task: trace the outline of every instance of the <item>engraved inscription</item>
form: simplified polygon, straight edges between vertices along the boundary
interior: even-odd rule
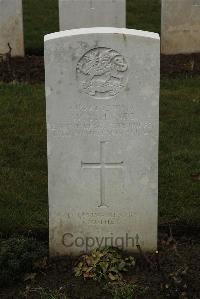
[[[78,218],[81,220],[87,218],[95,219],[100,218],[100,219],[104,217],[115,219],[120,219],[121,222],[123,217],[125,219],[134,217],[134,219],[137,215],[138,214],[134,211],[127,211],[123,210],[117,211],[111,211],[107,210],[106,212],[101,210],[95,211],[72,211],[74,212],[70,211],[70,213],[67,209],[66,214],[68,219],[77,218]]]
[[[148,135],[152,134],[153,130],[153,126],[150,119],[146,119],[138,118],[135,112],[135,107],[131,105],[119,104],[109,104],[98,106],[94,104],[86,105],[78,103],[78,104],[70,106],[66,114],[66,121],[48,124],[48,131],[55,137],[87,136],[97,136],[103,138],[109,138],[113,136],[119,136],[123,135],[133,136]]]
[[[100,142],[100,162],[96,163],[86,163],[81,161],[81,167],[84,168],[96,169],[100,169],[100,203],[99,207],[108,207],[106,203],[105,188],[105,169],[108,168],[122,168],[123,166],[123,161],[119,162],[106,163],[104,160],[104,146],[106,143],[107,142],[104,141]]]
[[[69,221],[73,221],[73,219],[76,219],[81,224],[93,225],[98,224],[115,225],[119,224],[121,225],[127,222],[127,218],[129,222],[132,222],[134,218],[136,222],[138,218],[137,212],[133,211],[115,211],[113,212],[108,209],[104,210],[100,209],[97,211],[68,211],[66,212],[66,216]]]
[[[79,61],[76,68],[77,78],[79,85],[80,91],[85,93],[97,99],[104,99],[112,97],[118,94],[125,87],[127,83],[128,69],[128,65],[124,57],[116,51],[110,48],[98,47],[90,50],[83,55]]]

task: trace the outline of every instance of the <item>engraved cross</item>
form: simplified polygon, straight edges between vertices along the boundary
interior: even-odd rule
[[[100,169],[100,205],[97,207],[108,207],[106,204],[105,183],[105,170],[107,169],[111,169],[122,168],[124,163],[123,161],[119,162],[115,162],[107,163],[104,161],[104,148],[106,143],[107,143],[106,141],[102,141],[101,143],[100,141],[100,162],[94,163],[86,163],[81,161],[81,167],[83,168],[96,169]]]

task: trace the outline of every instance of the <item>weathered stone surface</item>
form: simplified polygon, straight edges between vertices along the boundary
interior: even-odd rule
[[[160,46],[158,34],[133,30],[112,28],[88,28],[90,29],[71,30],[48,35],[45,38],[46,99],[48,140],[48,158],[50,229],[50,255],[78,254],[99,246],[111,245],[121,247],[125,250],[134,251],[138,242],[144,250],[155,250],[157,243],[157,225],[158,133],[159,111],[159,76]]]
[[[60,30],[66,30],[79,28],[98,27],[102,26],[107,27],[126,27],[126,0],[66,0],[59,0],[59,10]]]
[[[4,54],[8,52],[9,52],[9,48],[8,43],[9,43],[12,50],[11,52],[12,56],[23,56],[24,54],[24,48],[23,27],[23,23],[22,4],[22,0],[0,0],[0,54]]]
[[[181,53],[185,54],[190,53],[200,52],[200,0],[162,0],[162,17],[161,52],[165,54],[177,54]]]

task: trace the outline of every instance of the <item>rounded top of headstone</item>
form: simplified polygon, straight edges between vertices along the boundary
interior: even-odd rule
[[[122,28],[108,27],[93,27],[91,28],[84,28],[68,30],[53,33],[45,35],[44,38],[44,42],[51,40],[55,40],[55,39],[73,36],[79,35],[96,34],[120,34],[129,35],[147,38],[158,40],[160,39],[159,34],[157,33],[150,32],[146,31],[131,29]]]

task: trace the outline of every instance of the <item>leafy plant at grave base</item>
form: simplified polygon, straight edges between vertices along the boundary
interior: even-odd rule
[[[33,238],[17,237],[12,237],[6,240],[0,240],[0,286],[6,285],[24,278],[25,272],[26,274],[25,280],[33,279],[36,273],[31,273],[34,271],[45,266],[46,262],[47,250],[43,243],[39,242]]]
[[[118,281],[122,280],[122,273],[135,266],[135,262],[134,258],[130,256],[128,257],[123,257],[119,250],[114,248],[107,248],[103,249],[96,249],[92,251],[89,255],[83,255],[77,265],[74,269],[75,275],[77,277],[82,277],[85,279],[91,279],[101,281],[101,280],[112,281]]]
[[[106,286],[106,290],[111,293],[113,299],[133,299],[137,297],[135,296],[142,296],[146,295],[149,289],[148,287],[142,287],[135,284],[125,283],[127,282],[119,282],[121,283],[113,284],[109,284]],[[138,297],[136,298],[141,298],[139,297]]]

